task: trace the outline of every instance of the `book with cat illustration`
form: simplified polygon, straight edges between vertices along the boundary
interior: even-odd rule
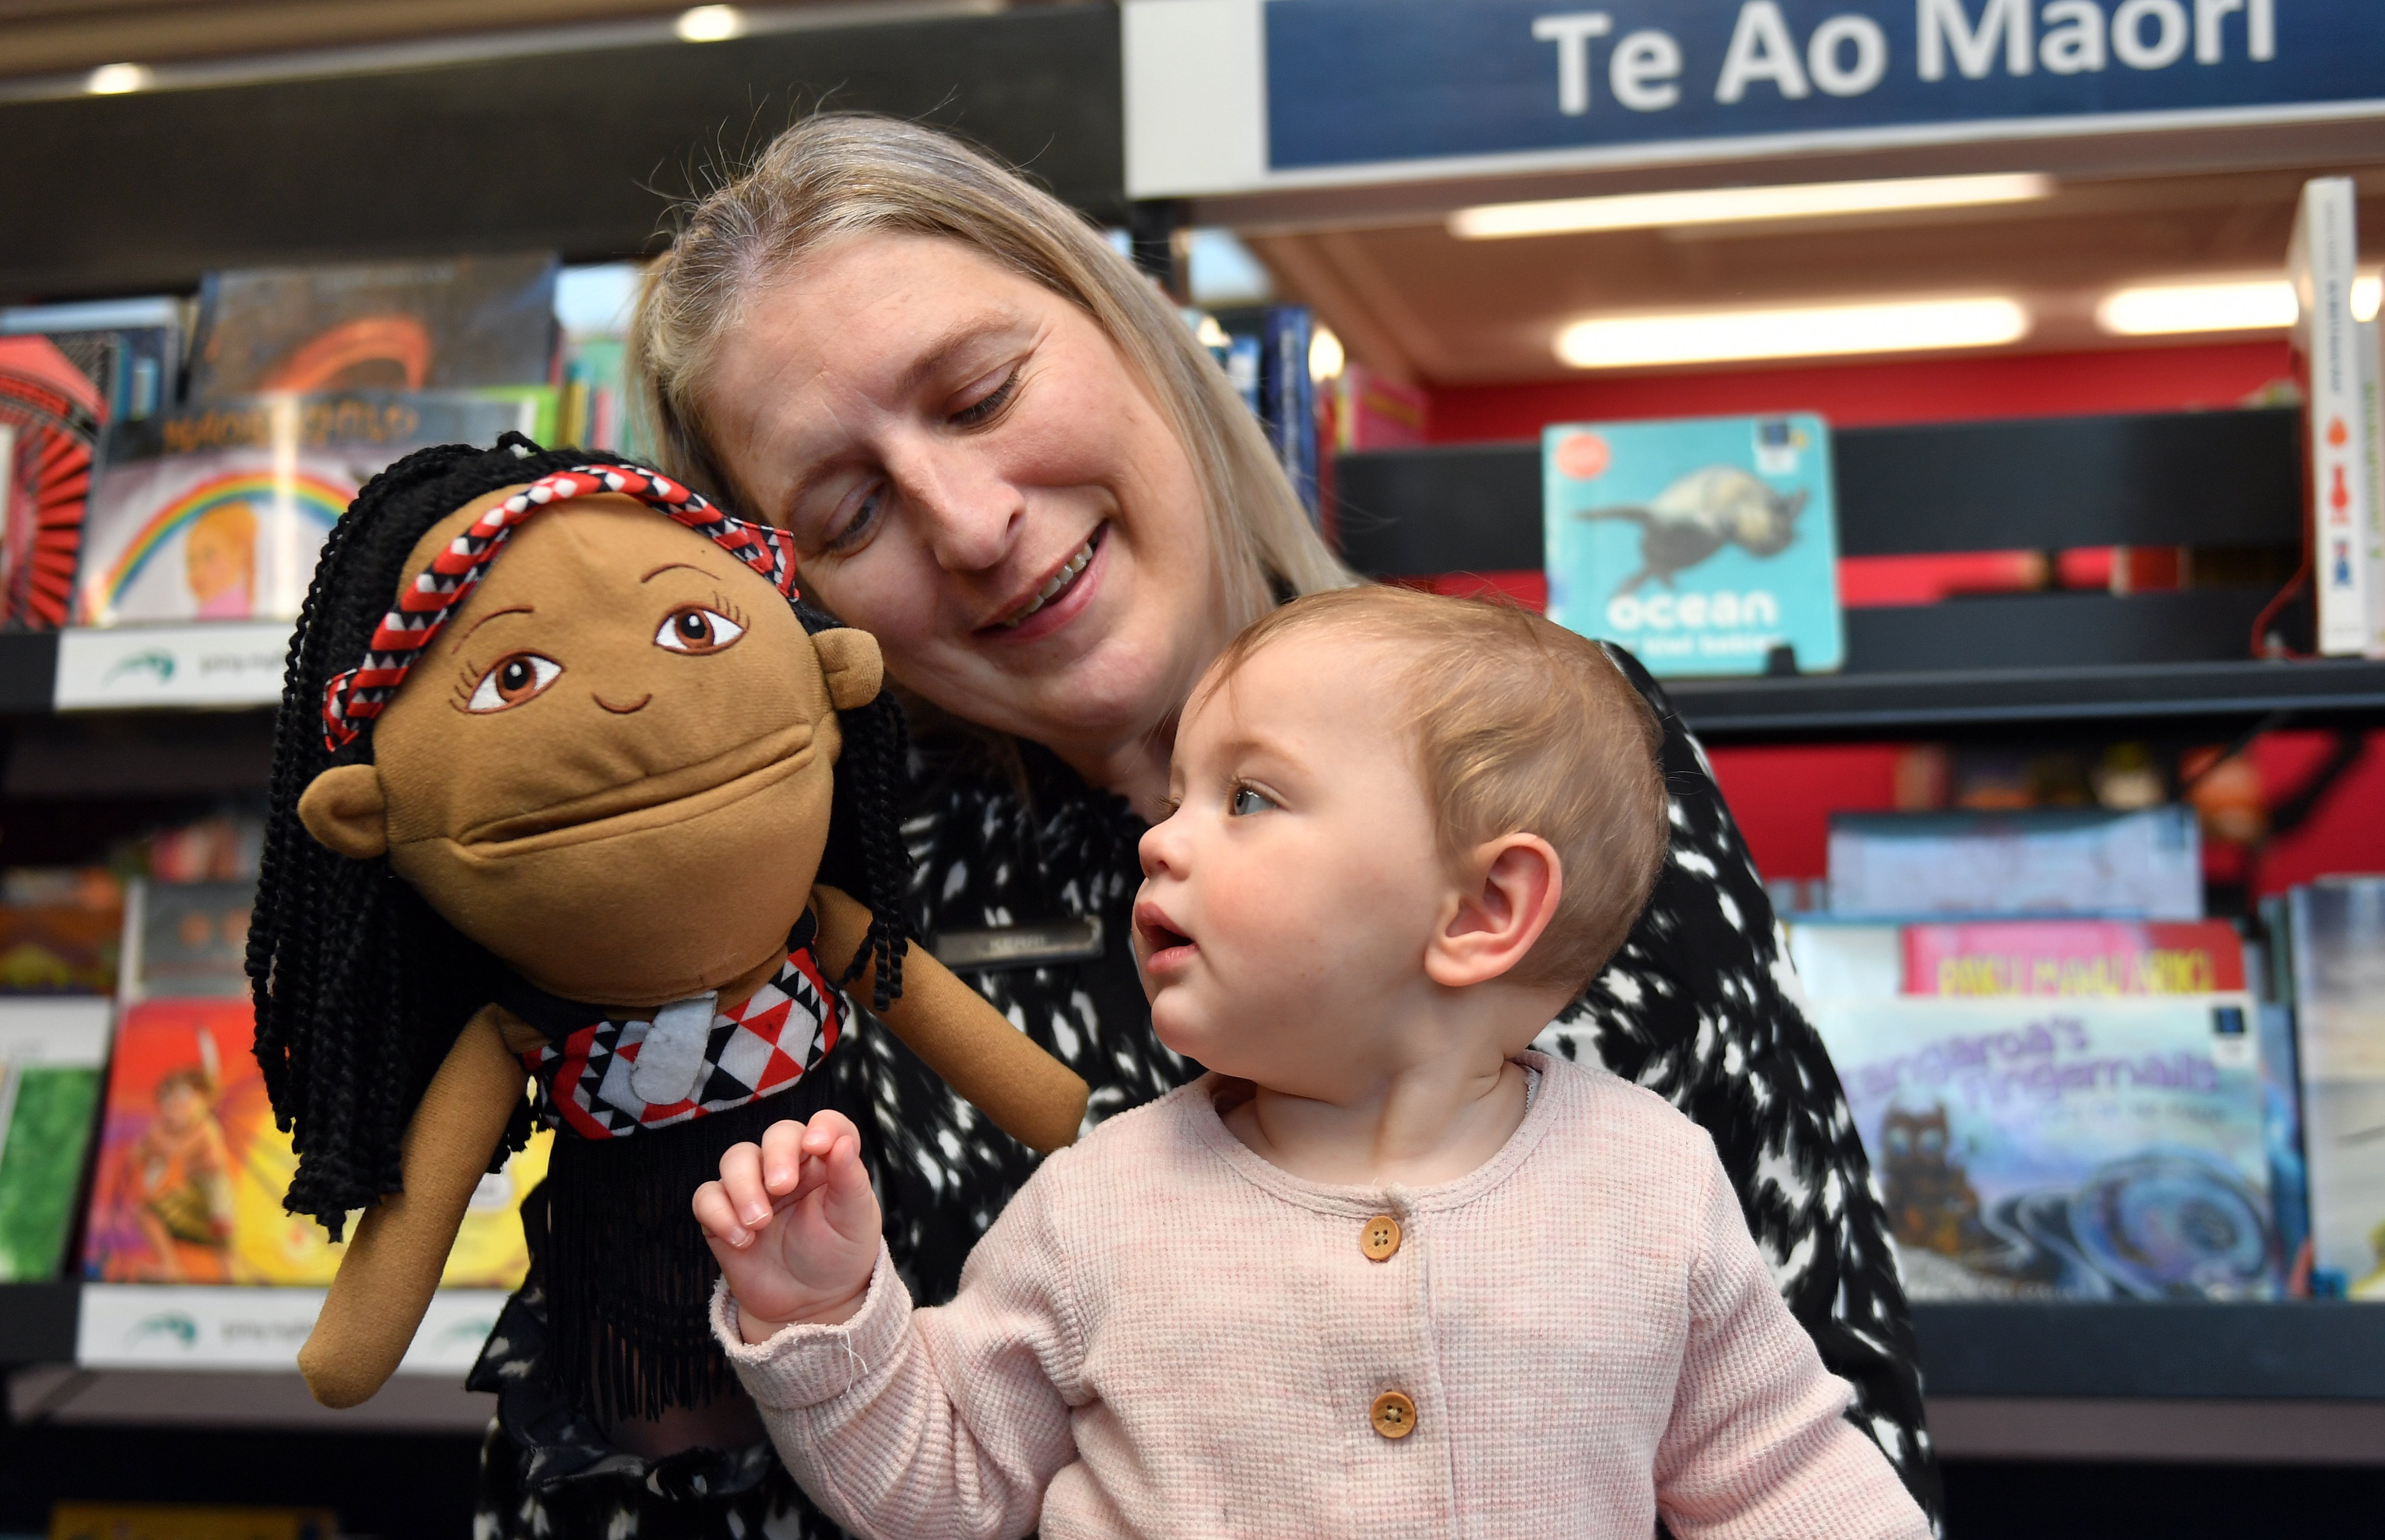
[[[1552,426],[1543,432],[1544,530],[1550,618],[1583,634],[1621,643],[1657,675],[1728,675],[1833,671],[1844,662],[1844,631],[1837,587],[1834,493],[1829,428],[1812,413]]]
[[[1817,999],[1814,1013],[1881,1189],[1909,1294],[1916,1299],[2081,1298],[2103,1299],[2266,1299],[2279,1295],[2282,1258],[2271,1198],[2257,1008],[2246,995]]]

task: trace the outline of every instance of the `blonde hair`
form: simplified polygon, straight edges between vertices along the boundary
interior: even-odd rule
[[[708,367],[755,288],[830,242],[862,233],[887,232],[948,239],[1044,287],[1084,310],[1139,370],[1186,452],[1200,486],[1228,620],[1239,627],[1265,613],[1283,588],[1305,594],[1357,582],[1318,537],[1255,420],[1215,362],[1159,292],[1068,206],[946,134],[889,118],[843,113],[817,115],[781,132],[748,170],[695,203],[668,251],[647,269],[627,353],[663,468],[703,490],[736,500],[737,478],[715,450],[704,402]]]
[[[1526,610],[1384,585],[1297,598],[1238,634],[1201,686],[1213,694],[1263,647],[1286,636],[1328,629],[1397,646],[1405,665],[1397,702],[1414,726],[1420,782],[1435,815],[1442,858],[1454,867],[1480,844],[1514,832],[1540,835],[1558,853],[1564,878],[1556,916],[1510,979],[1525,984],[1585,985],[1623,944],[1654,886],[1669,845],[1669,813],[1660,760],[1662,729],[1647,701],[1598,645]]]

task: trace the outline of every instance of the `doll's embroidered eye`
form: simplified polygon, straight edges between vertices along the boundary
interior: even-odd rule
[[[468,712],[482,713],[500,711],[520,704],[543,692],[562,671],[562,666],[553,659],[532,653],[517,653],[501,659],[481,677],[465,707]]]
[[[656,645],[666,649],[692,654],[704,654],[723,650],[743,634],[743,626],[711,608],[690,607],[679,609],[667,618],[654,638]]]

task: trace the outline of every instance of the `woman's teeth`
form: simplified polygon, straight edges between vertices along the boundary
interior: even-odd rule
[[[1098,530],[1054,576],[1023,609],[1001,622],[1004,629],[1014,629],[1043,607],[1081,572],[1090,561],[1098,539]]]

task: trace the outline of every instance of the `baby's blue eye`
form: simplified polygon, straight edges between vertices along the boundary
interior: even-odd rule
[[[1261,794],[1252,789],[1246,787],[1235,789],[1230,803],[1230,812],[1235,816],[1242,816],[1266,810],[1274,805]]]

